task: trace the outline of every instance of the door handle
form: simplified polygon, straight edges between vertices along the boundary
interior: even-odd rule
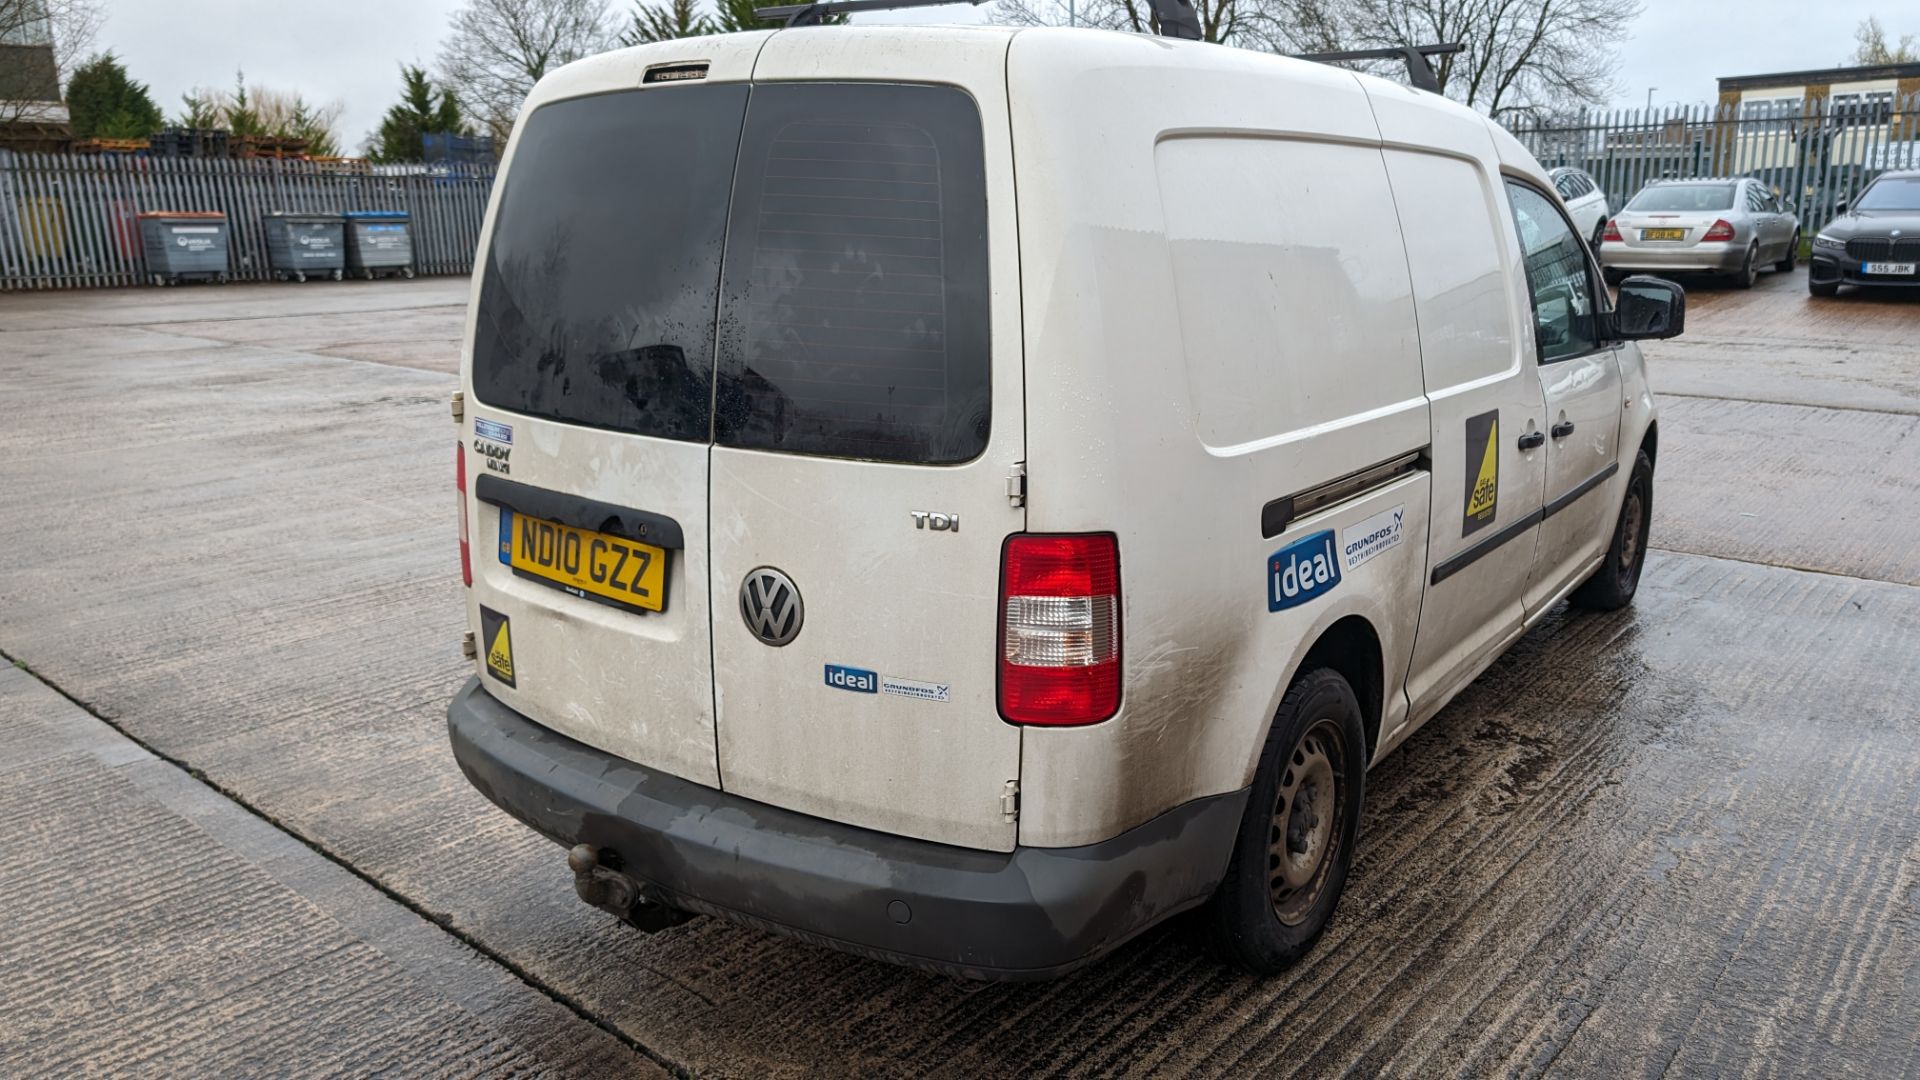
[[[1546,434],[1541,432],[1533,431],[1521,435],[1517,441],[1519,449],[1526,451],[1541,447],[1546,441]]]
[[[1553,438],[1558,439],[1564,438],[1571,434],[1575,429],[1575,425],[1573,422],[1564,420],[1554,425],[1550,428]]]

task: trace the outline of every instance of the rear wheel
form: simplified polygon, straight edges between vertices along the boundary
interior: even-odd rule
[[[1360,707],[1349,683],[1334,670],[1322,668],[1300,675],[1286,694],[1269,731],[1225,878],[1201,915],[1211,948],[1220,958],[1258,974],[1272,974],[1291,966],[1306,954],[1325,927],[1343,891],[1358,828],[1366,763]]]
[[[1590,241],[1590,248],[1597,254],[1602,246],[1607,220],[1604,215],[1595,225]]]
[[[1785,257],[1774,265],[1775,270],[1782,273],[1791,272],[1796,268],[1800,238],[1797,231],[1786,250]]]
[[[1637,453],[1613,537],[1602,564],[1590,579],[1579,587],[1568,599],[1573,606],[1591,610],[1616,610],[1632,603],[1643,568],[1652,507],[1653,464],[1643,449]]]
[[[1758,247],[1757,242],[1747,250],[1742,266],[1732,277],[1732,282],[1735,288],[1742,289],[1751,289],[1758,277]]]

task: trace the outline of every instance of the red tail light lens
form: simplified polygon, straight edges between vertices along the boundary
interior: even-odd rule
[[[472,584],[472,576],[466,496],[467,491],[464,447],[456,442],[456,485],[457,489],[459,550],[463,584],[469,588]]]
[[[1724,219],[1719,219],[1702,236],[1702,242],[1721,242],[1732,241],[1735,237],[1734,227]]]
[[[1623,237],[1618,227],[1616,220],[1608,219],[1602,238],[1602,242],[1623,242]]]
[[[1001,716],[1013,723],[1039,725],[1080,725],[1106,720],[1118,710],[1121,688],[1121,632],[1117,540],[1112,534],[1041,535],[1021,534],[1010,537],[1004,547],[1001,596],[1002,619],[999,701]]]

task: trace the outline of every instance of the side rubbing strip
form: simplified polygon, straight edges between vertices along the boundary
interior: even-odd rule
[[[1353,498],[1425,467],[1427,448],[1423,447],[1320,485],[1267,502],[1261,512],[1262,536],[1269,539],[1280,534],[1296,519],[1324,507]]]
[[[481,501],[522,514],[584,529],[648,543],[671,550],[685,548],[682,526],[671,517],[526,485],[491,475],[481,475],[476,482],[475,495]]]
[[[1543,509],[1537,509],[1495,533],[1474,546],[1436,565],[1431,572],[1430,583],[1436,585],[1464,569],[1504,544],[1524,534],[1527,530],[1541,521],[1545,515]]]
[[[1549,502],[1544,509],[1544,517],[1549,517],[1569,507],[1581,497],[1602,484],[1618,472],[1618,462],[1608,464],[1606,468],[1582,482],[1574,488]]]

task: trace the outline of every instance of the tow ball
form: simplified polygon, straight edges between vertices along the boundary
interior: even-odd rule
[[[636,881],[618,870],[617,859],[592,845],[579,844],[569,850],[567,862],[574,875],[576,895],[590,905],[613,914],[640,931],[651,934],[681,924],[693,918],[692,913],[644,898]]]

